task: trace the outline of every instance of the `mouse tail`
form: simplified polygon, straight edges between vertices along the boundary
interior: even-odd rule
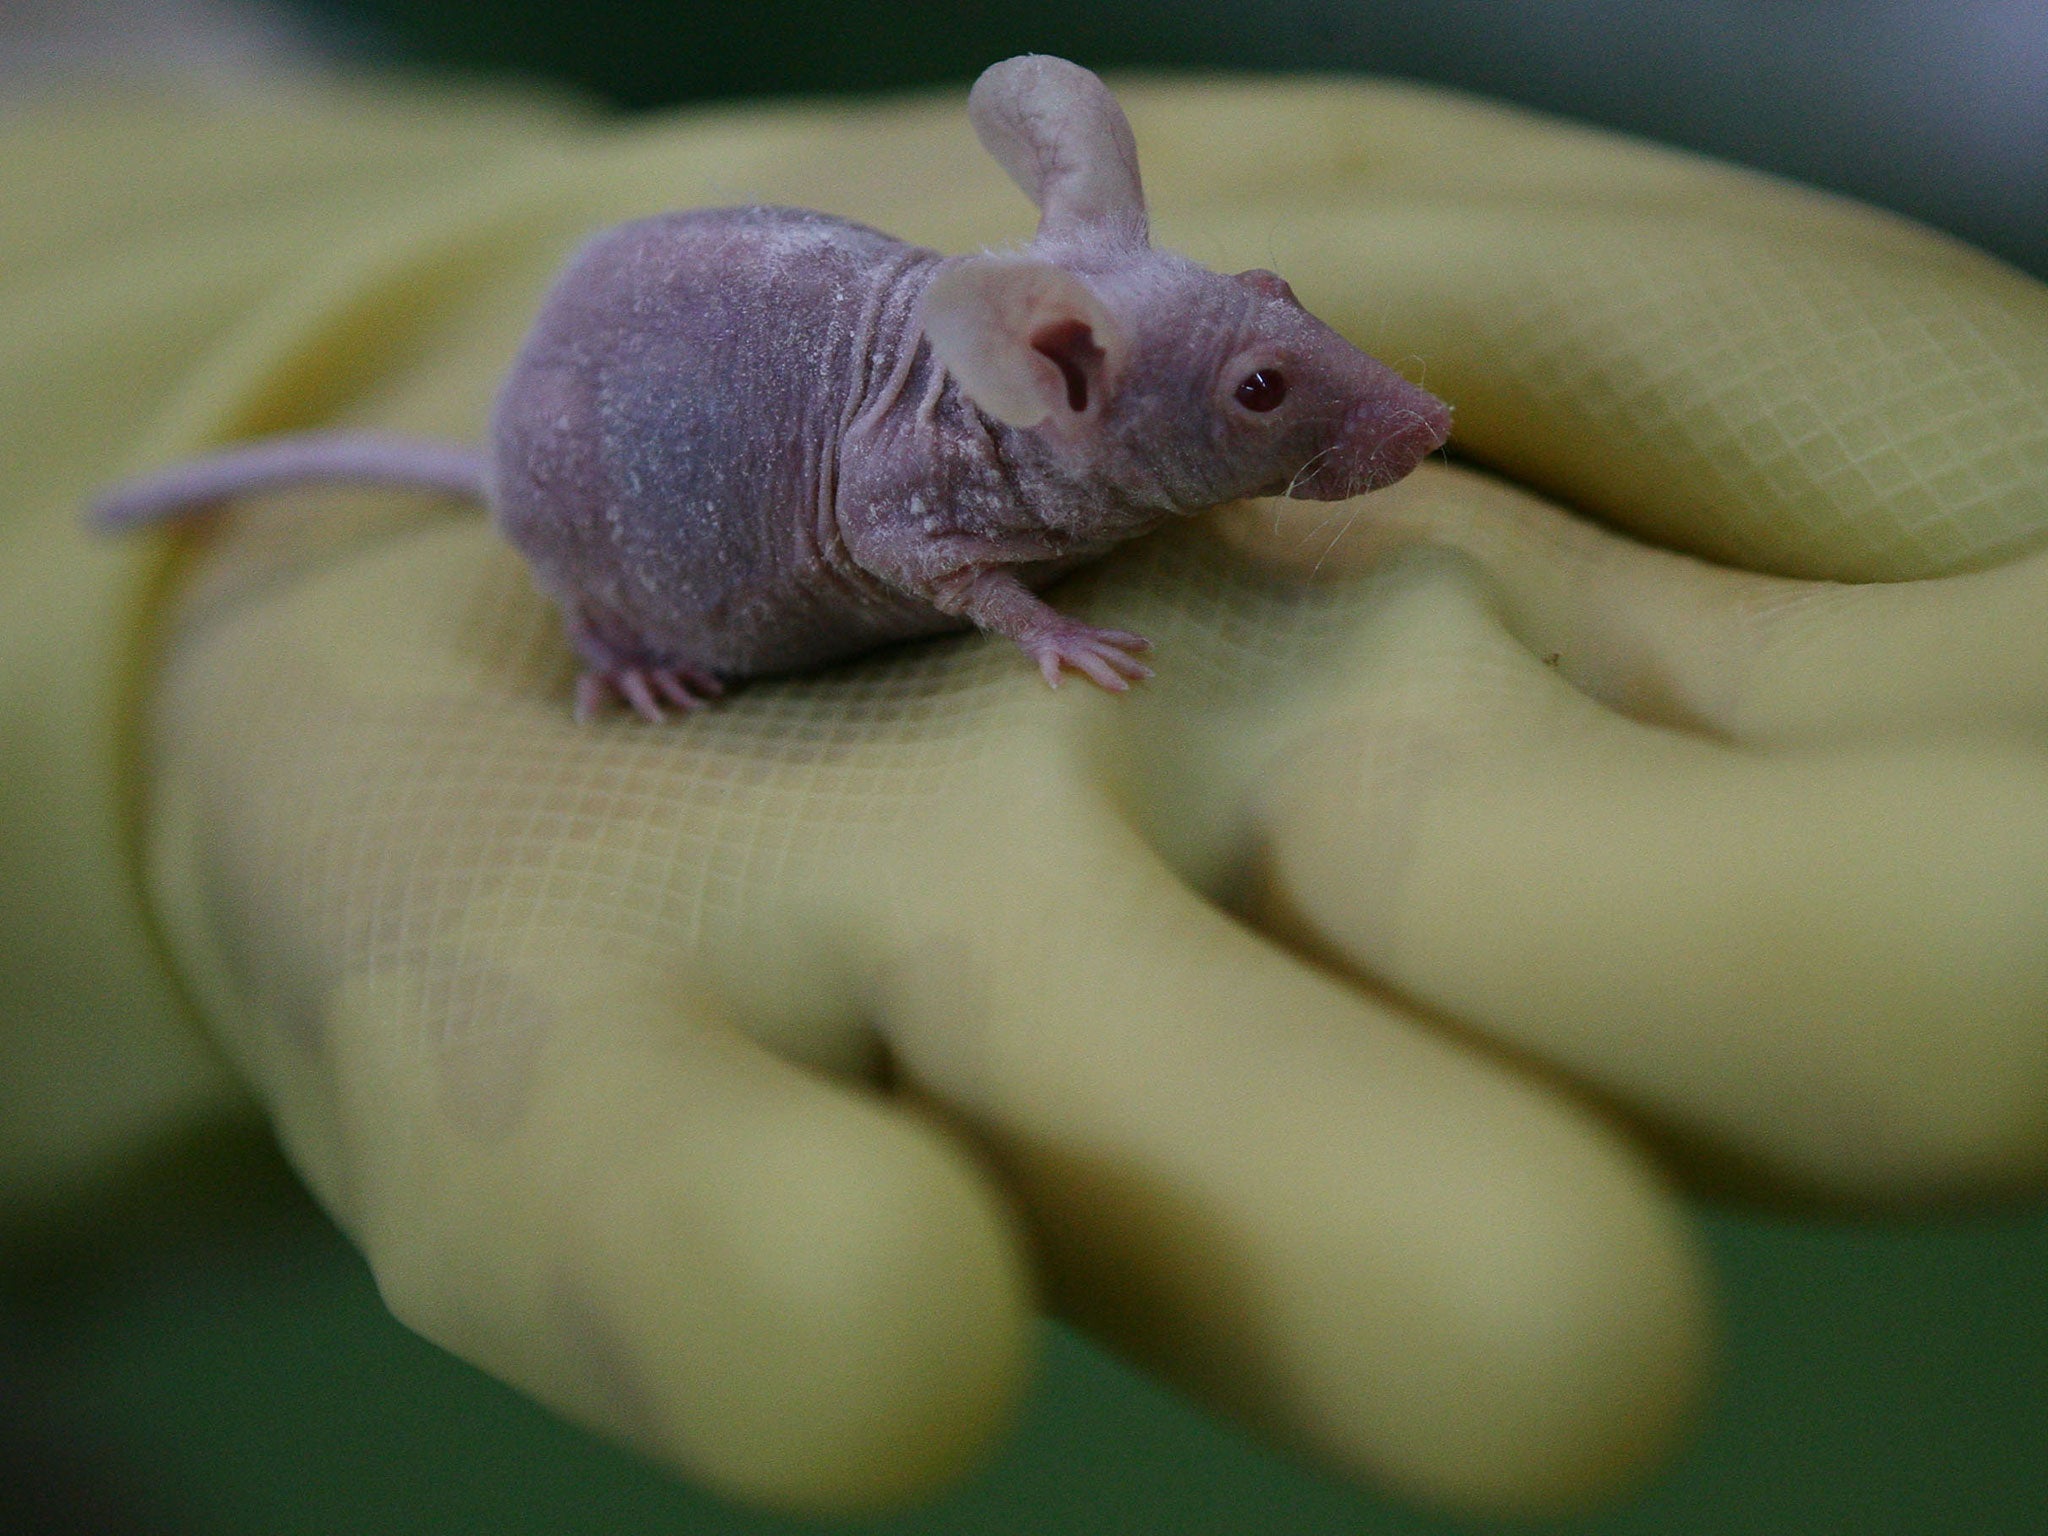
[[[96,527],[112,531],[192,514],[240,497],[307,483],[414,488],[481,502],[489,500],[489,464],[480,450],[374,433],[316,432],[275,437],[218,452],[121,486],[96,501],[89,518]]]

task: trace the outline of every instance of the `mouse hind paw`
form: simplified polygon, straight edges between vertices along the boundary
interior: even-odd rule
[[[724,684],[710,672],[686,665],[618,665],[585,671],[578,680],[574,713],[580,723],[593,719],[612,698],[617,698],[650,723],[660,723],[668,717],[664,705],[686,714],[704,707],[724,694]]]
[[[665,705],[687,715],[723,695],[726,686],[711,670],[689,663],[653,659],[643,651],[619,643],[585,614],[576,614],[568,625],[570,640],[587,665],[576,685],[575,716],[580,723],[590,721],[615,697],[652,724],[667,719]]]

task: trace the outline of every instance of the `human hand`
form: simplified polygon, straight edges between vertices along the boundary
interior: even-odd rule
[[[999,646],[951,640],[748,693],[670,730],[568,719],[569,661],[513,558],[474,523],[413,518],[306,556],[307,506],[252,517],[217,543],[182,595],[153,717],[151,870],[185,969],[307,1178],[364,1248],[401,1317],[528,1391],[745,1497],[814,1509],[888,1502],[943,1478],[989,1438],[1022,1377],[1036,1294],[1191,1390],[1344,1469],[1451,1507],[1518,1509],[1581,1497],[1655,1458],[1697,1391],[1710,1324],[1679,1208],[1622,1116],[1695,1165],[1811,1195],[1888,1199],[2030,1180],[2043,1164],[2042,787],[2033,558],[1974,575],[1863,590],[1741,574],[1600,533],[1531,489],[1685,548],[1809,576],[1917,576],[2000,559],[2037,530],[2043,306],[2031,285],[1878,219],[1687,162],[1408,93],[1234,88],[1132,99],[1161,207],[1197,208],[1161,239],[1285,269],[1308,300],[1460,405],[1460,442],[1522,485],[1449,469],[1343,509],[1257,505],[1155,542],[1073,584],[1061,605],[1153,636],[1160,676],[1124,699],[1045,690]],[[1245,112],[1281,103],[1304,130],[1293,179],[1243,155]],[[1319,156],[1388,145],[1344,200]],[[818,163],[903,163],[837,135]],[[1914,368],[1873,377],[1912,327]]]

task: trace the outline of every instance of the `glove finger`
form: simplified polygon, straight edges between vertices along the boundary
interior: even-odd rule
[[[1056,1305],[1168,1379],[1347,1472],[1455,1510],[1530,1511],[1601,1494],[1663,1453],[1700,1386],[1707,1322],[1697,1261],[1670,1195],[1607,1126],[1514,1070],[1302,965],[1195,897],[1107,809],[1065,802],[1053,813],[983,827],[976,842],[992,876],[980,893],[953,889],[944,908],[902,893],[877,1010],[904,1072],[988,1141],[1028,1215]]]
[[[484,960],[482,942],[342,985],[326,1019],[353,1226],[393,1312],[421,1333],[568,1414],[679,1466],[726,1494],[784,1509],[840,1512],[895,1504],[958,1476],[1005,1428],[1028,1370],[1032,1301],[1007,1210],[969,1156],[933,1123],[798,1069],[729,1029],[672,977],[630,974],[588,933],[571,930]],[[525,1037],[531,1056],[516,1120],[493,1094],[490,1120],[479,1126],[466,1078],[503,1077],[502,1052]]]
[[[1407,556],[1413,579],[1389,587],[1372,614],[1374,667],[1350,714],[1305,740],[1265,799],[1269,911],[1281,924],[1424,1005],[1554,1064],[1653,1117],[1717,1162],[1831,1196],[1914,1197],[2037,1179],[2048,1163],[2048,967],[2048,765],[2037,751],[2002,740],[1906,742],[1767,755],[1623,719],[1580,694],[1512,638],[1475,571],[1439,553]]]
[[[1232,546],[1265,567],[1329,581],[1370,570],[1400,548],[1421,542],[1457,550],[1483,566],[1503,620],[1523,646],[1579,689],[1632,718],[1762,747],[1975,731],[2041,733],[2048,725],[2048,552],[2028,555],[1989,570],[1912,582],[1849,584],[1780,578],[1720,566],[1615,535],[1515,486],[1472,471],[1429,465],[1401,485],[1335,508],[1268,501],[1228,509],[1217,522]]]
[[[317,1015],[326,1113],[281,1113],[278,1126],[295,1161],[366,1254],[388,1307],[415,1331],[584,1424],[630,1443],[732,1497],[793,1511],[846,1513],[920,1497],[974,1464],[1006,1428],[1029,1369],[1033,1300],[1007,1211],[970,1156],[933,1122],[790,1065],[729,1029],[677,977],[632,973],[587,932],[565,929],[495,954],[484,936],[341,982]]]

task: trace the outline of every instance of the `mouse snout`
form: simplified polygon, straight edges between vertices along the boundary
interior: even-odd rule
[[[1393,386],[1353,405],[1334,444],[1293,479],[1287,494],[1300,499],[1336,500],[1379,489],[1403,479],[1449,438],[1452,424],[1451,407],[1427,392],[1398,379]]]
[[[1376,489],[1403,479],[1449,439],[1453,417],[1449,405],[1424,391],[1410,385],[1394,403],[1381,405],[1371,411],[1378,433],[1377,445],[1367,455],[1367,482],[1363,489]],[[1375,425],[1363,425],[1361,435],[1371,434]]]

